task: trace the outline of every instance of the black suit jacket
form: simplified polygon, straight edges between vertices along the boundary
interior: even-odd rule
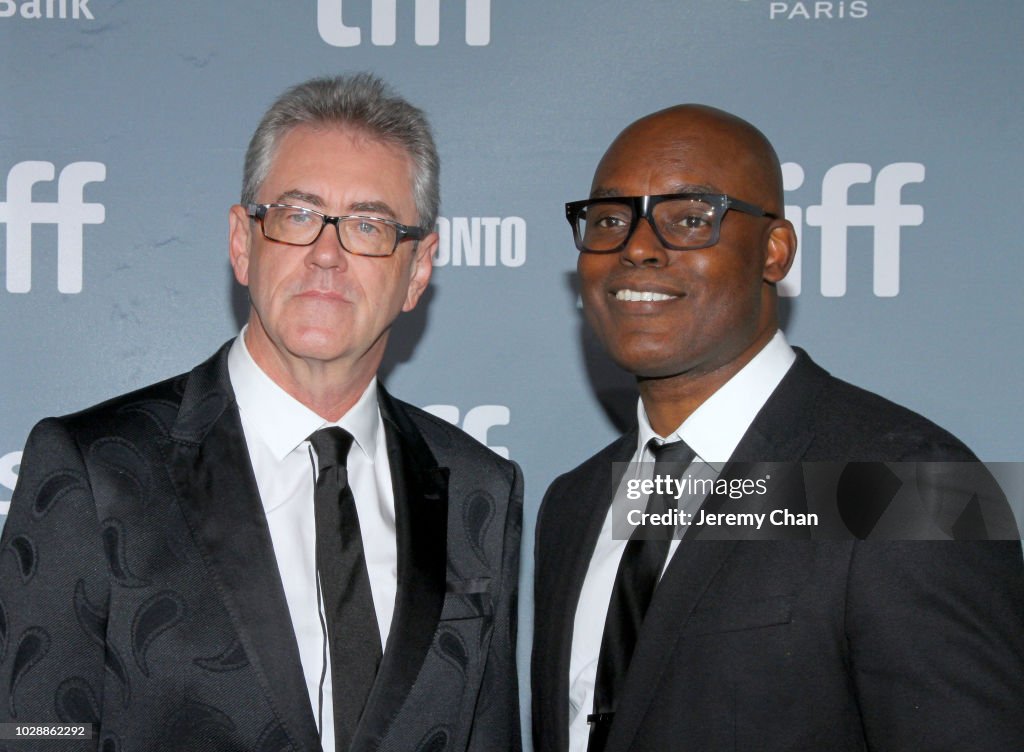
[[[640,636],[608,742],[608,752],[708,750],[1024,750],[1024,575],[1019,542],[780,540],[703,540],[688,534],[673,557],[657,589]],[[953,436],[916,414],[830,376],[798,350],[798,359],[736,448],[734,461],[823,461],[974,460],[973,455]],[[613,487],[612,462],[629,462],[638,441],[634,430],[551,484],[539,514],[536,545],[535,632],[532,666],[534,744],[538,752],[561,752],[567,748],[570,647],[577,601]]]
[[[38,749],[165,750],[311,751],[320,748],[284,593],[227,372],[227,347],[189,373],[66,418],[42,420],[29,437],[0,550],[0,722],[99,722],[101,737],[88,743],[39,740]],[[522,488],[519,470],[452,426],[380,391],[380,402],[394,484],[398,546],[398,587],[393,622],[377,677],[352,745],[352,750],[492,750],[519,747],[517,694],[514,665],[514,619]],[[20,740],[16,749],[38,748]]]

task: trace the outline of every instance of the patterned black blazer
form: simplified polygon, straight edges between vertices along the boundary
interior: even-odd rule
[[[30,435],[0,547],[0,722],[96,722],[100,734],[90,742],[16,742],[15,749],[311,751],[320,748],[283,589],[227,372],[227,346],[191,372],[68,417],[43,420]],[[393,622],[376,680],[351,748],[355,750],[505,750],[519,747],[517,687],[514,662],[515,594],[521,525],[522,483],[519,470],[446,422],[392,398],[382,388],[380,402],[394,484],[398,546],[398,588]]]

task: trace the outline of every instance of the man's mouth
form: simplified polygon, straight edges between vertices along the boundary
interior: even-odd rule
[[[646,291],[627,289],[620,289],[614,294],[617,300],[629,302],[658,302],[676,299],[680,296],[646,290]]]
[[[337,290],[308,289],[299,293],[298,296],[313,299],[336,300],[345,300],[346,296],[342,291]]]

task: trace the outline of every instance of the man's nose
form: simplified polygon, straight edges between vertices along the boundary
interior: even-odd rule
[[[341,245],[337,225],[326,223],[316,241],[310,246],[309,259],[310,263],[320,268],[329,269],[344,267],[347,263],[347,253]]]
[[[652,266],[657,267],[664,266],[668,261],[669,250],[664,247],[655,232],[651,220],[647,217],[641,217],[638,221],[626,244],[619,253],[621,263],[632,266]]]

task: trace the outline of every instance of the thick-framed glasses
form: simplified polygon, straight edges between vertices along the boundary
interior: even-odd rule
[[[718,242],[722,219],[729,210],[736,210],[753,216],[777,219],[777,215],[751,204],[723,194],[690,193],[598,198],[566,203],[566,216],[573,230],[575,245],[580,252],[593,253],[615,253],[625,248],[642,218],[648,221],[660,243],[666,248],[674,250],[695,250],[710,247]]]
[[[330,216],[308,208],[281,204],[247,204],[246,209],[249,216],[259,221],[263,235],[269,240],[290,245],[307,246],[316,242],[327,224],[334,225],[340,245],[348,253],[361,256],[384,257],[392,255],[401,241],[407,239],[421,240],[425,234],[422,228],[408,226],[386,218],[358,215]]]

